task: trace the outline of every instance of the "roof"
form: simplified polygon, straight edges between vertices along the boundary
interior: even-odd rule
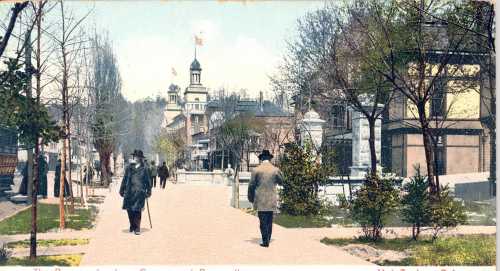
[[[195,58],[193,62],[191,63],[190,70],[196,70],[200,71],[201,70],[201,66],[197,59]]]
[[[285,111],[277,105],[269,101],[263,101],[262,108],[260,108],[258,101],[252,100],[240,100],[237,105],[236,110],[240,112],[248,112],[253,114],[258,117],[287,117],[292,115]]]

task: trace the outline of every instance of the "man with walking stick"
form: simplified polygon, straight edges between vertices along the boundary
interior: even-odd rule
[[[130,224],[129,231],[133,232],[137,235],[140,235],[141,214],[146,201],[151,195],[151,179],[149,169],[144,162],[144,156],[142,150],[135,150],[132,154],[132,159],[126,169],[120,188],[120,194],[123,198],[123,209],[127,211]],[[149,205],[148,207],[148,213],[149,211]]]

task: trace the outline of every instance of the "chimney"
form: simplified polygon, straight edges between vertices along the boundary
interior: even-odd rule
[[[263,93],[264,92],[260,91],[259,96],[259,108],[262,113],[263,110]]]

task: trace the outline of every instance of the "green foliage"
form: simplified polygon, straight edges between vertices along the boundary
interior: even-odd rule
[[[26,96],[26,90],[28,86],[29,75],[21,70],[21,65],[11,58],[3,63],[7,66],[7,70],[0,72],[0,117],[0,126],[11,128],[16,130],[19,136],[19,141],[23,144],[29,146],[34,146],[37,136],[43,139],[45,144],[58,140],[61,132],[60,128],[51,119],[45,106],[36,102],[36,98],[28,99]]]
[[[0,235],[27,234],[31,232],[31,208],[28,208],[7,219],[0,221]],[[47,232],[51,230],[59,227],[59,205],[55,204],[38,204],[38,219],[37,223],[39,233]],[[97,210],[94,206],[88,209],[76,209],[74,213],[66,217],[66,228],[77,230],[87,229],[92,228],[97,214]]]
[[[6,244],[2,244],[2,246],[0,248],[0,264],[7,262],[10,257],[12,253],[11,252]]]
[[[496,264],[496,242],[494,234],[490,236],[478,235],[474,235],[470,236],[448,237],[438,239],[434,242],[425,246],[420,246],[415,249],[414,255],[411,259],[410,263],[413,265],[425,266],[429,265],[434,266],[492,266]]]
[[[264,123],[260,120],[249,114],[240,114],[224,122],[219,128],[217,132],[217,137],[227,150],[231,151],[235,160],[233,164],[235,168],[239,168],[241,158],[245,149],[249,149],[251,143],[253,142],[252,137],[255,134],[261,134],[264,128]]]
[[[179,134],[175,134],[169,133],[165,130],[162,130],[158,136],[156,136],[153,142],[153,150],[166,158],[167,166],[172,166],[178,161],[183,159],[184,150],[185,146],[185,142]]]
[[[74,246],[85,245],[89,244],[89,239],[56,239],[52,240],[40,239],[41,240],[37,240],[37,246],[40,247],[47,247],[68,246]],[[24,240],[12,242],[7,243],[7,247],[10,248],[16,249],[21,248],[29,248],[30,246],[30,240],[25,239],[27,240]]]
[[[441,187],[439,194],[436,198],[431,198],[430,209],[430,226],[433,231],[433,238],[436,239],[440,233],[444,230],[466,223],[467,219],[464,206],[459,202],[455,200],[451,194],[448,186],[443,186],[445,187]]]
[[[321,215],[311,216],[297,216],[285,214],[278,214],[273,221],[273,222],[283,227],[288,228],[318,228],[331,227],[332,221],[328,219]]]
[[[402,209],[401,211],[404,221],[413,225],[412,235],[413,239],[418,239],[421,227],[427,225],[430,220],[430,215],[428,185],[426,178],[421,174],[420,167],[416,167],[416,175],[411,178],[409,183],[407,183],[402,187],[405,194],[402,199]]]
[[[399,197],[399,192],[396,186],[396,179],[391,176],[380,177],[367,175],[367,180],[361,187],[361,188],[353,193],[353,199],[348,208],[354,221],[360,224],[363,230],[365,237],[373,240],[377,240],[381,238],[382,228],[386,225],[387,219],[396,209],[398,207]]]
[[[21,257],[23,258],[14,257],[10,258],[7,262],[0,263],[0,265],[7,266],[79,266],[82,258],[83,254],[66,254],[64,255],[38,256],[35,261],[31,261],[28,257]]]
[[[324,203],[318,198],[318,190],[319,186],[328,183],[328,176],[334,175],[334,170],[326,165],[320,163],[309,144],[304,147],[299,146],[295,143],[288,145],[281,160],[281,169],[284,175],[283,188],[280,192],[280,202],[281,200],[280,210],[285,214],[297,216],[311,216],[318,215],[324,208]]]
[[[383,239],[375,241],[365,238],[324,238],[320,241],[326,245],[343,246],[351,244],[365,244],[377,249],[386,250],[390,250],[409,253],[409,257],[397,262],[378,262],[375,264],[385,265],[436,266],[491,266],[496,264],[496,244],[495,235],[465,235],[463,236],[442,237],[434,241],[432,239],[426,238],[416,241],[411,238],[405,238]]]

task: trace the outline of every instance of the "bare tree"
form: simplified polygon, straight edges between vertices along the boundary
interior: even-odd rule
[[[94,138],[94,145],[99,153],[99,157],[101,162],[101,180],[105,185],[109,185],[111,178],[110,160],[113,152],[118,141],[118,138],[116,126],[118,121],[114,103],[118,101],[120,97],[121,85],[121,79],[118,66],[111,42],[108,37],[98,35],[96,31],[91,40],[92,45],[91,66],[89,70],[87,80],[91,96],[94,112],[91,125]]]
[[[448,2],[420,1],[385,1],[357,2],[352,6],[348,6],[344,14],[347,22],[355,22],[358,33],[363,36],[370,49],[370,55],[362,55],[359,65],[365,67],[385,80],[397,92],[405,97],[415,108],[418,117],[417,122],[422,135],[430,189],[433,194],[439,192],[439,185],[436,181],[435,156],[431,138],[433,129],[432,124],[433,116],[429,115],[428,108],[436,94],[442,79],[459,73],[461,69],[454,67],[449,64],[458,63],[463,56],[463,45],[466,35],[459,34],[444,25],[430,21],[430,14],[442,17],[454,12],[455,6]],[[348,48],[358,53],[355,38],[347,41]],[[348,25],[342,23],[343,30]],[[363,11],[361,17],[357,11]]]
[[[60,193],[59,197],[60,201],[60,227],[62,230],[65,226],[64,205],[64,196],[66,175],[67,171],[66,167],[68,163],[67,158],[71,159],[71,155],[68,151],[70,143],[71,132],[70,123],[70,119],[71,101],[70,103],[72,85],[75,75],[75,67],[81,64],[80,60],[82,56],[85,40],[82,40],[82,24],[91,11],[81,17],[77,18],[71,10],[66,10],[63,1],[59,1],[60,15],[60,19],[57,25],[57,33],[46,32],[57,46],[57,60],[59,69],[59,73],[54,76],[55,82],[59,87],[62,103],[62,126],[64,127],[63,138],[63,146],[61,156],[61,160]],[[73,193],[70,187],[70,198],[72,206],[74,205]],[[69,169],[69,183],[72,184],[71,175],[71,166]]]

